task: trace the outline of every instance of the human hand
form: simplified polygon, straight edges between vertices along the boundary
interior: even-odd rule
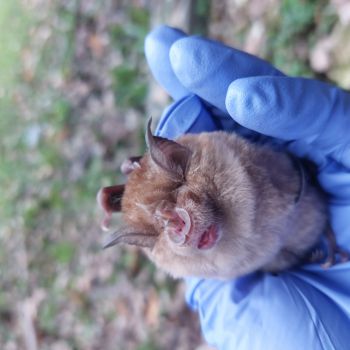
[[[197,37],[188,37],[183,32],[167,27],[160,27],[151,33],[146,40],[146,55],[153,75],[176,101],[163,115],[157,130],[158,135],[173,138],[187,132],[211,131],[218,129],[233,130],[252,138],[270,136],[296,155],[311,158],[318,166],[318,180],[329,197],[330,218],[339,246],[350,249],[350,95],[331,85],[308,79],[287,77],[265,61],[212,41]],[[222,281],[194,279],[188,279],[187,299],[190,305],[199,312],[203,333],[208,342],[220,349],[259,349],[264,346],[268,349],[346,349],[350,340],[350,263],[343,263],[324,271],[319,265],[308,265],[285,272],[276,277],[268,274],[256,273],[231,281]]]

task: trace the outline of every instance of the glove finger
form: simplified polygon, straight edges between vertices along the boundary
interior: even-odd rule
[[[303,278],[304,272],[299,270],[283,273],[276,277],[269,274],[252,274],[232,281],[204,280],[193,279],[187,281],[186,299],[191,306],[198,311],[203,334],[208,343],[218,349],[261,349],[261,343],[266,344],[266,349],[282,349],[286,350],[303,349],[347,349],[350,336],[345,339],[343,335],[347,334],[349,305],[346,294],[349,290],[350,286],[347,279],[348,267],[343,264],[337,269],[331,269],[317,273],[310,272],[307,277]],[[334,322],[342,326],[334,328]],[[286,314],[289,320],[286,324]]]
[[[214,119],[204,106],[201,100],[196,95],[190,95],[176,101],[166,109],[161,118],[156,129],[155,134],[170,139],[174,139],[188,132],[194,133],[198,133],[206,131],[214,131],[218,129],[218,127]]]
[[[251,141],[251,142],[272,144],[273,140],[272,139],[243,127],[238,124],[231,118],[222,112],[220,115],[206,104],[197,96],[192,94],[176,101],[166,108],[161,118],[155,131],[156,135],[165,137],[169,139],[174,139],[188,132],[193,133],[208,132],[218,130],[224,130],[227,132],[234,132]]]
[[[322,168],[318,175],[318,180],[323,189],[331,196],[329,197],[331,205],[342,206],[350,206],[350,171],[339,163],[331,160],[328,160],[327,164]]]
[[[172,44],[177,41],[177,40],[186,36],[185,32],[166,26],[158,27],[148,34],[145,40],[145,55],[149,66],[154,77],[158,82],[175,100],[183,97],[188,94],[187,90],[179,81],[172,69],[169,57],[169,50]]]
[[[209,40],[199,37],[185,37],[174,42],[170,49],[170,61],[173,69],[177,77],[186,88],[208,102],[226,112],[225,100],[227,89],[231,82],[238,78],[263,75],[282,75],[282,73],[265,61],[256,57],[214,41]]]
[[[296,140],[301,141],[309,145],[318,152],[331,157],[346,167],[350,169],[350,120],[349,116],[350,108],[350,95],[334,86],[311,79],[283,77],[251,77],[244,79],[236,80],[229,86],[226,98],[226,106],[229,113],[239,124],[263,134],[286,140]]]

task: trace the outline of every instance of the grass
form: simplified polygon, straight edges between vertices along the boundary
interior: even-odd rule
[[[13,213],[13,194],[20,185],[13,184],[13,179],[24,174],[26,169],[22,165],[22,161],[17,164],[18,156],[14,150],[20,148],[20,143],[21,119],[15,103],[15,92],[18,87],[17,83],[19,79],[21,64],[21,48],[26,36],[27,30],[31,22],[31,18],[21,7],[18,1],[0,2],[0,22],[5,30],[0,31],[0,79],[1,83],[0,90],[0,133],[1,137],[0,150],[0,184],[2,189],[2,194],[0,197],[0,227],[4,225],[4,218],[10,217]]]
[[[330,7],[327,0],[316,1],[314,0],[285,0],[281,2],[279,15],[275,23],[272,23],[269,29],[268,38],[269,38],[266,49],[266,58],[284,72],[289,75],[298,76],[315,77],[315,74],[311,68],[307,56],[303,53],[315,44],[316,39],[330,32],[337,20],[335,14],[330,11]]]
[[[65,79],[70,76],[73,57],[75,18],[74,8],[69,11],[63,7],[56,5],[48,10],[60,19],[60,26],[56,28],[47,23],[47,19],[39,20],[28,10],[24,10],[17,1],[0,3],[0,18],[11,30],[1,32],[2,52],[0,70],[1,81],[6,82],[7,98],[1,100],[0,108],[1,112],[0,131],[2,135],[0,169],[1,186],[6,189],[1,198],[1,217],[8,219],[15,216],[23,218],[24,229],[33,229],[41,214],[46,214],[48,210],[56,210],[68,215],[70,211],[79,208],[79,204],[91,198],[97,186],[90,186],[98,178],[104,176],[102,164],[98,160],[92,163],[82,179],[76,183],[67,182],[68,164],[60,145],[67,140],[65,135],[71,131],[72,106],[62,92],[51,85],[46,78],[50,74],[55,74]],[[28,36],[28,31],[37,30],[41,25],[51,32],[49,40],[44,40],[34,48],[26,47],[25,40],[31,40]],[[37,63],[33,69],[32,75],[27,82],[23,74],[22,57],[25,50],[38,50],[32,53]],[[69,192],[74,199],[74,205],[68,205],[61,196],[62,192]],[[19,96],[22,100],[19,107],[16,106],[15,98]],[[11,18],[17,19],[11,23]]]
[[[60,132],[69,112],[69,106],[53,90],[43,86],[48,66],[45,62],[45,47],[38,57],[33,56],[33,60],[38,58],[38,65],[33,68],[32,77],[26,77],[23,69],[24,55],[28,54],[26,43],[30,39],[35,21],[35,16],[29,9],[25,9],[18,0],[11,2],[1,2],[0,9],[0,21],[8,30],[0,32],[1,52],[0,76],[3,85],[1,88],[6,90],[5,98],[1,99],[0,106],[1,119],[0,132],[2,137],[1,150],[0,171],[1,187],[6,189],[1,197],[1,221],[17,216],[25,218],[25,224],[27,223],[26,216],[33,217],[35,213],[35,208],[44,207],[48,204],[46,200],[50,195],[43,196],[40,189],[44,187],[44,172],[62,166],[62,160],[53,139]],[[55,130],[49,137],[43,130]],[[36,108],[41,104],[47,104],[43,109]],[[62,69],[66,66],[60,62]]]
[[[2,267],[0,271],[0,320],[8,314],[13,315],[18,302],[27,298],[37,290],[43,289],[48,297],[38,310],[37,327],[48,339],[59,337],[57,326],[57,317],[67,303],[75,307],[77,320],[91,337],[97,332],[94,322],[96,311],[84,302],[71,300],[71,293],[75,293],[77,281],[86,270],[80,262],[95,255],[101,256],[102,252],[98,246],[98,234],[95,199],[99,186],[115,183],[119,176],[115,168],[101,155],[86,157],[83,149],[73,147],[84,139],[80,132],[84,128],[98,139],[100,119],[95,115],[91,121],[81,115],[65,90],[58,85],[60,81],[67,83],[76,78],[76,37],[79,24],[77,20],[86,21],[85,14],[78,11],[78,1],[72,1],[69,6],[63,1],[54,2],[42,9],[42,13],[34,13],[28,8],[24,8],[19,0],[0,2],[0,24],[9,30],[0,32],[0,115],[0,184],[2,191],[0,198],[0,262]],[[124,112],[131,108],[142,111],[147,93],[146,74],[144,70],[143,41],[148,29],[149,14],[145,9],[129,7],[126,15],[130,18],[128,26],[108,24],[107,33],[111,38],[111,46],[122,55],[122,63],[110,71],[112,86],[120,109]],[[6,343],[14,325],[9,322],[0,329],[0,344]],[[124,262],[117,269],[128,269],[131,253],[123,252],[120,260]],[[73,167],[80,162],[83,170],[80,175],[72,178]],[[91,233],[96,225],[95,238],[84,239],[84,230],[88,227]],[[128,145],[117,144],[111,151],[113,156]],[[17,257],[26,260],[22,267],[15,267],[13,261]],[[69,339],[73,347],[80,348],[78,339]],[[80,295],[77,300],[87,299],[86,295]],[[87,332],[93,325],[94,331]],[[10,242],[20,242],[16,246]],[[60,285],[62,279],[68,281]],[[119,272],[113,274],[117,278]]]
[[[5,29],[0,32],[0,50],[2,54],[0,56],[0,80],[2,84],[1,88],[2,92],[8,92],[4,95],[9,97],[11,92],[18,77],[20,66],[20,57],[22,45],[26,37],[27,30],[31,22],[31,17],[21,6],[18,0],[6,2],[1,2],[0,7],[0,22]]]

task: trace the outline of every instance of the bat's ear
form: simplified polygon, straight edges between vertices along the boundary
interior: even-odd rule
[[[148,145],[150,154],[153,161],[160,167],[164,170],[176,180],[181,181],[185,179],[186,173],[190,163],[192,152],[186,147],[177,143],[177,142],[153,135],[151,131],[151,123],[152,119],[150,118],[147,128],[146,137],[146,141]]]
[[[135,245],[141,247],[153,249],[157,239],[157,235],[153,234],[140,233],[135,231],[128,227],[124,227],[110,235],[102,247],[105,249],[120,243],[131,245]]]
[[[124,193],[125,187],[125,185],[116,185],[114,186],[105,187],[101,189],[100,189],[97,195],[97,201],[100,206],[104,211],[109,213],[116,212],[120,212],[121,210],[121,203],[122,197]]]
[[[124,175],[128,175],[129,174],[134,170],[138,168],[140,168],[140,161],[142,157],[143,156],[133,156],[135,157],[131,157],[123,161],[122,165],[121,166],[121,171]]]

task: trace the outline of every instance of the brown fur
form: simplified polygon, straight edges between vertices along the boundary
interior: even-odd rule
[[[300,175],[290,157],[284,153],[274,151],[267,147],[254,145],[236,135],[222,132],[214,132],[194,135],[186,135],[176,139],[178,143],[187,147],[192,153],[185,180],[179,183],[153,161],[148,152],[141,160],[139,165],[129,175],[122,201],[122,212],[125,223],[135,231],[147,234],[156,234],[157,238],[153,248],[143,248],[148,256],[155,264],[175,277],[192,276],[215,278],[233,278],[259,269],[278,272],[298,263],[308,250],[316,243],[326,226],[326,203],[317,189],[307,184],[304,192],[299,201],[294,203],[300,187]],[[164,200],[177,207],[186,209],[191,217],[194,232],[202,232],[211,224],[218,224],[221,231],[221,237],[211,249],[203,250],[192,247],[186,243],[180,246],[173,244],[167,237],[161,224],[157,218],[156,211],[160,202]]]

